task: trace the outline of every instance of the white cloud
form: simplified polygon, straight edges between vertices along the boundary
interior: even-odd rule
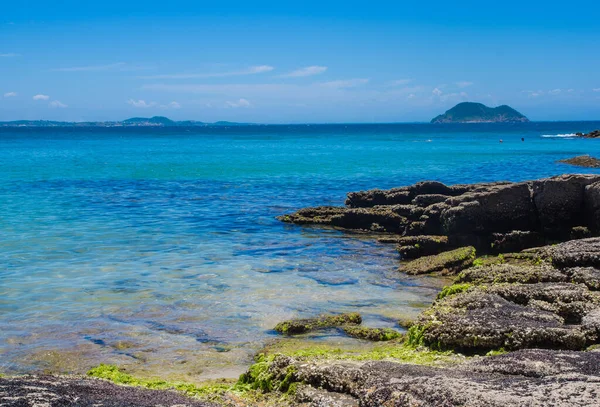
[[[269,72],[275,69],[274,67],[267,65],[262,65],[258,66],[252,66],[242,70],[234,71],[223,72],[205,73],[191,73],[171,74],[167,74],[147,76],[141,76],[140,79],[186,79],[203,78],[222,77],[237,76],[258,74],[262,73]]]
[[[472,83],[474,82],[466,81],[458,81],[460,82],[456,82],[456,84],[459,88],[463,88],[468,87],[474,84]]]
[[[16,57],[20,56],[20,54],[14,53],[3,53],[5,54],[0,54],[0,57],[4,57],[8,58],[12,57]]]
[[[432,92],[435,96],[439,96],[443,93],[440,89],[436,87]]]
[[[229,102],[231,101],[226,102],[226,104],[228,107],[237,108],[243,108],[250,107],[251,105],[251,103],[247,100],[242,98],[235,102]]]
[[[328,68],[324,66],[309,66],[302,68],[298,69],[286,74],[280,76],[283,77],[290,77],[288,78],[297,77],[304,77],[316,75],[325,72]]]
[[[6,98],[11,97],[16,97],[17,95],[17,93],[15,92],[6,92],[8,93],[4,93],[4,97]]]
[[[176,102],[177,101],[172,101],[167,105],[168,107],[173,109],[177,109],[181,108],[181,107],[180,103]]]
[[[561,93],[563,91],[560,89],[553,89],[548,92],[548,94],[553,95],[557,95]]]
[[[50,107],[55,108],[64,108],[69,107],[65,104],[64,104],[57,100],[55,100],[49,103],[49,105]]]
[[[595,88],[591,90],[594,92],[600,92],[600,88]]]
[[[39,101],[40,100],[49,100],[50,97],[47,95],[42,94],[38,94],[34,96],[33,95],[33,100]]]
[[[156,102],[152,102],[148,103],[146,101],[142,100],[136,100],[130,99],[126,102],[130,105],[137,108],[149,108],[155,106],[156,106]]]
[[[390,82],[390,85],[393,86],[401,86],[406,85],[412,82],[412,79],[398,79],[400,80],[395,80]]]
[[[363,85],[368,83],[370,79],[364,79],[356,78],[358,79],[343,80],[339,80],[326,82],[322,82],[317,85],[329,88],[338,89],[351,88]]]
[[[123,62],[118,62],[120,63],[116,63],[105,65],[86,66],[74,67],[58,68],[53,71],[67,72],[71,72],[94,71],[106,71],[122,67],[127,64]]]

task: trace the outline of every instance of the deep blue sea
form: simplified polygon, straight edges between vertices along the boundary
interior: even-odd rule
[[[336,231],[279,223],[274,217],[310,205],[342,205],[348,191],[402,186],[426,179],[457,183],[503,180],[519,181],[571,172],[597,172],[556,163],[560,159],[582,154],[600,155],[600,140],[575,139],[564,135],[600,128],[600,122],[554,123],[507,125],[483,124],[455,125],[404,124],[384,125],[320,125],[113,129],[0,129],[0,372],[64,371],[77,373],[103,361],[150,374],[167,371],[189,378],[236,374],[265,343],[275,338],[272,327],[283,319],[315,315],[324,312],[360,311],[369,326],[395,326],[397,317],[414,316],[433,299],[443,280],[405,276],[397,272],[398,258],[393,246]],[[314,340],[343,340],[330,333]]]

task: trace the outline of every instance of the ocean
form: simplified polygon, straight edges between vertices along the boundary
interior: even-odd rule
[[[237,375],[249,364],[255,352],[278,336],[271,329],[281,320],[327,313],[359,311],[369,326],[396,327],[397,318],[415,316],[432,301],[446,280],[430,277],[409,277],[396,271],[399,258],[392,245],[381,244],[367,237],[332,230],[283,224],[274,217],[306,206],[343,204],[347,191],[397,187],[424,180],[436,180],[451,184],[504,180],[518,181],[574,172],[600,173],[597,169],[580,169],[555,161],[586,153],[600,157],[600,141],[571,138],[571,134],[600,128],[600,122],[553,122],[549,123],[443,125],[417,124],[247,126],[182,128],[73,129],[69,128],[0,128],[0,373],[52,372],[81,373],[100,363],[114,363],[145,375],[167,374],[187,379]],[[335,331],[314,335],[310,340],[346,343]]]

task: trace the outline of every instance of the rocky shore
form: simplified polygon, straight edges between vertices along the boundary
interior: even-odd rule
[[[117,390],[106,382],[81,378],[61,379],[56,390],[49,389],[54,378],[0,378],[0,403],[10,406],[30,405],[30,388],[59,395],[47,401],[50,406],[68,405],[67,389],[89,386],[92,396],[82,396],[80,405],[92,405],[95,399],[102,405],[192,405],[263,406],[345,406],[349,407],[404,406],[600,406],[600,229],[600,176],[575,174],[519,183],[505,182],[449,186],[436,182],[423,182],[407,187],[349,193],[345,207],[311,207],[280,217],[281,221],[303,225],[338,228],[352,233],[368,233],[384,243],[396,245],[400,256],[398,273],[447,275],[454,281],[440,292],[433,304],[412,321],[399,321],[396,329],[379,329],[363,326],[360,314],[325,315],[303,320],[283,321],[274,328],[283,338],[279,344],[265,349],[238,382],[214,388],[194,389],[181,385],[136,380],[113,366],[95,370],[90,375],[118,383],[157,389],[154,404],[146,404],[149,395],[138,389]],[[308,332],[334,329],[348,336],[378,343],[364,350],[344,350],[295,342],[294,336]],[[170,387],[205,400],[177,400]],[[94,396],[94,386],[116,394],[110,401]]]
[[[600,138],[600,130],[595,130],[588,133],[577,133],[575,134],[579,137],[586,138]]]

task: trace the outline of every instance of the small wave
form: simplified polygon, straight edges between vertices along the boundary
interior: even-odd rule
[[[546,135],[542,135],[541,137],[546,138],[570,138],[577,137],[577,134],[573,133],[569,133],[567,134]]]

